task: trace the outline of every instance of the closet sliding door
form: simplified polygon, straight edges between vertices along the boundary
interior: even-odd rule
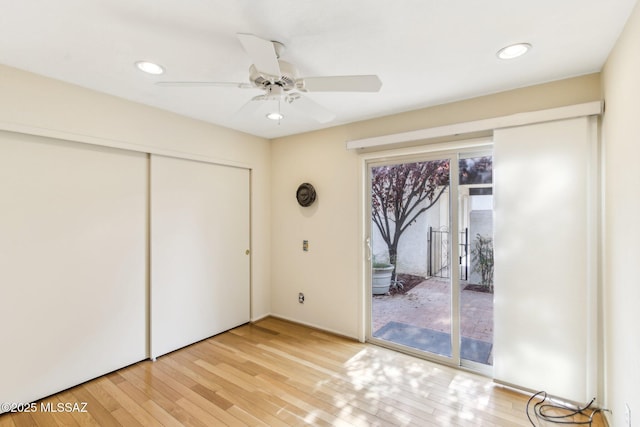
[[[151,354],[154,358],[250,321],[250,269],[249,170],[195,161],[151,155]]]
[[[551,394],[583,403],[596,396],[597,312],[596,302],[598,269],[597,244],[597,194],[598,184],[596,118],[584,117],[494,131],[494,157],[495,267],[495,319],[494,372],[496,380],[534,390],[545,390]]]
[[[0,323],[3,327],[0,356],[0,402],[30,402],[147,358],[147,205],[148,167],[146,154],[0,131],[0,282],[1,296]]]

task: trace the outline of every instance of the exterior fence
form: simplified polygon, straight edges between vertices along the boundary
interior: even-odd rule
[[[430,277],[450,278],[450,232],[447,230],[439,230],[429,227],[428,244],[428,273]],[[460,280],[468,280],[469,256],[468,227],[463,230],[459,232],[459,258]]]

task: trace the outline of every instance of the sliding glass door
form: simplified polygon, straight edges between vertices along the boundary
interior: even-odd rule
[[[371,283],[369,339],[373,342],[453,364],[491,365],[493,318],[491,289],[483,289],[492,273],[487,272],[492,247],[491,152],[473,153],[444,152],[438,155],[395,159],[390,161],[370,162],[368,166],[370,206],[369,215],[369,236]]]

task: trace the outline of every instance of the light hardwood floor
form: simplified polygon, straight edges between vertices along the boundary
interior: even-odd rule
[[[159,358],[156,362],[144,361],[36,402],[37,407],[57,407],[58,403],[87,404],[85,413],[51,412],[18,413],[0,415],[0,427],[101,425],[148,426],[154,425],[175,426],[185,425],[202,426],[233,425],[292,426],[314,425],[328,426],[530,426],[525,414],[526,396],[495,385],[489,379],[438,365],[372,345],[361,343],[275,318],[268,318],[253,324],[248,324]]]

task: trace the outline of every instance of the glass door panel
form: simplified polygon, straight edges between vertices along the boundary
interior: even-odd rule
[[[371,228],[370,232],[372,293],[371,314],[371,339],[383,344],[406,347],[415,352],[424,352],[434,357],[455,358],[456,348],[451,344],[458,341],[452,339],[452,249],[457,239],[451,239],[451,223],[450,158],[435,159],[370,166]]]
[[[486,365],[493,365],[493,186],[493,162],[491,152],[459,154],[458,200],[459,232],[459,267],[460,355],[463,364],[468,362]]]

